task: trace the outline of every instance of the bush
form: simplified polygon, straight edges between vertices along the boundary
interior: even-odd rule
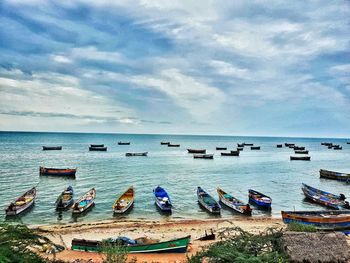
[[[317,228],[315,226],[292,222],[293,223],[288,224],[287,226],[287,230],[295,232],[316,232],[317,230]]]

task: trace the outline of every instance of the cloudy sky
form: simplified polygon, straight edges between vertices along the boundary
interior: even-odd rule
[[[210,134],[241,135],[321,136],[350,137],[350,1],[189,1],[117,1],[113,0],[85,1],[68,1],[1,0],[0,8],[0,130],[112,132]]]

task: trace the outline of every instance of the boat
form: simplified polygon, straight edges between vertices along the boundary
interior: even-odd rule
[[[238,142],[237,147],[242,147],[243,148],[244,147],[244,143],[240,144]]]
[[[121,195],[117,198],[112,207],[113,208],[113,212],[117,214],[121,214],[127,212],[133,205],[135,196],[135,192],[133,187],[131,186]]]
[[[62,146],[42,146],[42,147],[44,151],[47,150],[62,150]]]
[[[217,192],[219,196],[219,200],[228,207],[241,214],[250,216],[252,214],[252,210],[249,204],[246,204],[219,188],[217,188]]]
[[[260,207],[267,208],[271,208],[272,201],[271,197],[268,196],[260,192],[256,191],[252,189],[249,189],[248,191],[249,201],[255,204]]]
[[[74,214],[78,214],[82,213],[86,211],[94,205],[94,200],[96,196],[96,190],[93,188],[92,188],[81,197],[78,201],[74,203],[72,213]]]
[[[311,159],[311,157],[309,156],[290,156],[290,160],[295,160],[310,161]]]
[[[195,154],[192,156],[196,159],[213,159],[214,157],[214,155],[212,154]]]
[[[119,145],[130,145],[130,142],[123,142],[119,141],[118,144]]]
[[[231,151],[229,152],[221,152],[221,156],[239,156],[239,151]]]
[[[151,243],[147,242],[142,242],[142,239],[138,240],[132,240],[126,237],[112,238],[104,241],[106,241],[111,244],[116,244],[125,246],[128,253],[160,253],[164,252],[169,253],[186,253],[190,241],[191,235],[184,237],[167,241]],[[75,237],[72,241],[71,249],[80,251],[101,252],[102,250],[102,242],[98,241],[81,239],[75,239]]]
[[[333,147],[333,145],[329,145],[328,148],[328,149],[332,149]]]
[[[188,153],[205,154],[206,153],[206,149],[187,149]]]
[[[147,156],[148,154],[148,152],[133,153],[129,153],[131,152],[124,154],[128,157],[133,156]]]
[[[321,145],[327,146],[331,146],[334,144],[332,143],[326,142],[322,142]]]
[[[199,204],[204,208],[211,213],[216,214],[220,214],[221,210],[221,207],[219,203],[211,196],[200,187],[197,187],[197,196]]]
[[[237,151],[243,151],[244,148],[242,147],[237,147]]]
[[[284,146],[281,144],[277,144],[276,148],[277,147],[278,148],[282,148]]]
[[[169,145],[171,143],[169,142],[162,142],[159,144],[164,145]]]
[[[107,147],[91,147],[90,145],[89,150],[90,151],[107,151]]]
[[[305,150],[305,147],[299,146],[294,146],[294,150]]]
[[[341,181],[350,182],[350,174],[342,173],[321,169],[320,172],[320,178],[323,178],[336,180]]]
[[[33,206],[35,201],[36,195],[37,192],[35,187],[32,188],[19,197],[13,202],[5,209],[5,212],[7,216],[13,216],[18,215],[23,212],[27,210]]]
[[[340,146],[333,146],[333,150],[342,150],[342,147]]]
[[[292,223],[296,223],[312,225],[319,229],[326,230],[333,230],[350,229],[350,210],[327,210],[325,211],[281,211],[283,222],[287,224]]]
[[[253,146],[252,145],[251,150],[259,150],[262,148],[259,146]]]
[[[307,154],[310,152],[307,150],[295,150],[294,153],[297,154]]]
[[[346,198],[344,194],[337,195],[320,190],[312,187],[303,183],[302,186],[302,190],[307,199],[308,199],[314,202],[322,205],[336,210],[344,208],[349,208],[349,203],[345,201]]]
[[[46,175],[51,176],[63,176],[76,178],[75,177],[76,174],[77,168],[73,169],[69,168],[52,168],[40,167],[39,170],[39,174],[42,176]]]
[[[90,147],[94,148],[98,147],[96,148],[103,147],[104,147],[104,144],[90,144]]]
[[[73,197],[74,193],[73,188],[72,186],[68,186],[59,196],[56,201],[56,208],[57,210],[61,210],[66,209],[73,205],[74,202]]]
[[[244,146],[253,146],[255,144],[251,143],[243,143]]]
[[[291,147],[290,146],[294,147],[296,145],[293,143],[285,143],[286,148],[287,147]]]
[[[161,209],[159,210],[170,212],[172,208],[172,203],[168,194],[165,189],[159,186],[153,190],[156,205]]]
[[[350,142],[345,142],[348,144],[350,144]]]
[[[180,144],[173,144],[169,143],[168,146],[169,147],[180,147]]]
[[[216,150],[227,150],[227,147],[216,147]]]

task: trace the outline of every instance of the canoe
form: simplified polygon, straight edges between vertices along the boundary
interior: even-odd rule
[[[278,148],[282,148],[284,146],[281,144],[277,144],[276,148],[277,147]]]
[[[21,213],[27,210],[33,206],[35,201],[36,196],[36,192],[37,192],[35,187],[33,187],[22,195],[22,196],[19,197],[6,208],[5,211],[6,215],[9,216],[19,215]]]
[[[216,214],[220,214],[221,210],[221,207],[219,203],[211,196],[200,187],[197,187],[197,196],[199,204],[204,208],[211,213]]]
[[[240,144],[238,142],[237,147],[244,147],[244,143]]]
[[[135,196],[135,192],[133,187],[131,186],[121,195],[117,198],[112,207],[114,213],[121,214],[127,212],[133,205]]]
[[[227,150],[227,147],[216,147],[216,150]]]
[[[119,141],[118,144],[119,145],[130,145],[130,142],[123,142]]]
[[[342,173],[331,171],[321,169],[320,172],[320,178],[323,178],[336,180],[341,181],[350,182],[350,174]]]
[[[252,145],[251,150],[259,150],[262,148],[259,146],[253,146]]]
[[[72,186],[69,186],[60,194],[55,203],[56,204],[56,208],[57,210],[61,210],[66,209],[73,205],[74,201],[73,198],[74,192]]]
[[[243,143],[244,146],[253,146],[255,144],[251,143]]]
[[[292,222],[311,225],[323,230],[333,230],[350,229],[350,210],[327,210],[325,211],[281,211],[283,222],[287,224]]]
[[[306,198],[314,202],[333,209],[338,210],[340,209],[349,207],[349,203],[345,201],[346,197],[345,198],[344,194],[337,195],[317,189],[303,183],[302,186],[302,190]]]
[[[311,159],[311,157],[309,156],[290,156],[290,160],[295,160],[310,161]]]
[[[42,146],[42,147],[44,151],[47,150],[62,150],[62,146]]]
[[[170,198],[168,194],[165,189],[159,186],[153,190],[156,205],[163,211],[167,211],[170,212],[172,208],[172,203]]]
[[[104,147],[104,144],[90,144],[90,147],[94,148],[99,147]]]
[[[142,152],[140,153],[127,153],[124,155],[129,157],[132,156],[147,156],[148,154],[148,152]]]
[[[89,147],[89,151],[107,151],[107,147]]]
[[[82,213],[86,211],[94,205],[94,200],[96,196],[96,190],[93,188],[92,188],[81,197],[78,201],[74,203],[72,213],[74,214],[78,214]]]
[[[195,154],[192,156],[196,159],[213,159],[214,155],[212,154]]]
[[[145,244],[137,240],[132,240],[125,237],[113,238],[106,240],[108,242],[112,244],[121,244],[125,246],[128,253],[186,253],[190,240],[191,236],[188,236],[180,238],[161,242],[153,243],[149,243]],[[102,242],[98,241],[81,239],[73,239],[72,242],[71,249],[80,251],[101,252],[102,249],[101,244]]]
[[[169,145],[171,143],[169,142],[162,142],[159,144],[164,145]]]
[[[239,156],[239,151],[231,151],[229,152],[221,152],[221,156]]]
[[[272,198],[264,194],[259,192],[252,189],[249,189],[248,192],[249,197],[249,201],[250,201],[256,205],[260,207],[266,208],[270,208],[272,203]]]
[[[305,147],[298,146],[294,146],[294,150],[305,150]]]
[[[241,214],[242,214],[250,216],[252,213],[252,209],[251,209],[249,204],[246,204],[219,188],[217,188],[217,192],[219,196],[219,200],[228,207]]]
[[[295,150],[294,153],[297,154],[307,154],[310,152],[307,150]]]
[[[191,153],[204,154],[206,153],[206,149],[187,149],[188,153]]]
[[[73,169],[67,168],[52,168],[40,167],[39,169],[39,173],[42,177],[43,175],[54,176],[64,176],[76,178],[75,177],[76,174],[77,168]]]
[[[180,144],[173,144],[169,143],[168,146],[169,147],[180,147]]]

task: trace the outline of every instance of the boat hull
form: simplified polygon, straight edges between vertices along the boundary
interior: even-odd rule
[[[271,208],[272,200],[269,196],[266,195],[252,189],[249,189],[248,191],[249,201],[255,205],[256,205],[262,208],[269,209]],[[265,200],[263,199],[264,197],[265,199]]]
[[[350,184],[350,174],[341,173],[325,170],[321,169],[320,172],[320,178],[323,178],[335,180],[346,182],[349,182]]]
[[[15,210],[6,210],[5,213],[6,211],[6,216],[16,216],[21,214],[25,212],[25,211],[29,211],[29,209],[30,209],[34,206],[35,200],[33,200],[30,202],[25,206],[19,208]]]

